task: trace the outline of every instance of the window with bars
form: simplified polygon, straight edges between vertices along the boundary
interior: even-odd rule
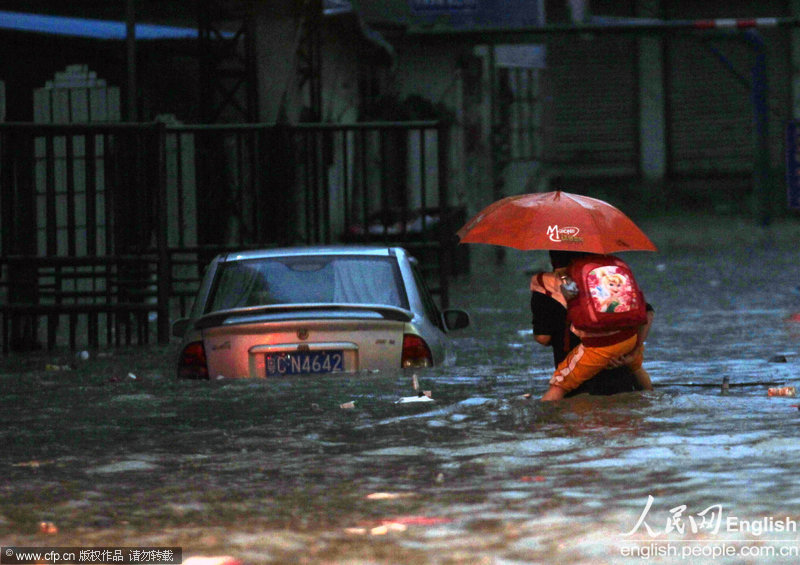
[[[505,73],[508,83],[510,140],[510,157],[512,161],[528,161],[541,159],[542,119],[541,113],[542,100],[540,82],[540,70],[529,68],[508,68]]]

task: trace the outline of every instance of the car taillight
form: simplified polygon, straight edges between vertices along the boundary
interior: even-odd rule
[[[421,337],[411,334],[405,334],[403,340],[403,346],[401,363],[401,367],[405,368],[422,367],[428,367],[433,365],[433,361],[431,352],[427,344]]]
[[[199,341],[190,343],[184,347],[179,359],[178,370],[178,377],[186,379],[208,379],[209,376],[203,343]]]

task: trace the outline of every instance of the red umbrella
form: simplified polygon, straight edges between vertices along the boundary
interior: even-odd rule
[[[578,251],[605,254],[630,250],[656,251],[656,247],[634,222],[618,209],[605,201],[585,196],[559,191],[554,192],[526,194],[507,197],[488,206],[463,226],[457,233],[461,243],[482,243],[499,245],[524,250],[553,250]]]

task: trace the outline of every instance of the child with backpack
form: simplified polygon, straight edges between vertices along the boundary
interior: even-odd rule
[[[638,384],[645,390],[651,390],[652,386],[649,375],[642,365],[643,357],[641,345],[648,329],[647,305],[630,268],[624,261],[609,255],[577,254],[568,266],[554,271],[561,280],[561,292],[567,304],[568,320],[574,333],[581,338],[581,344],[574,348],[558,366],[551,379],[549,388],[541,398],[545,401],[560,399],[610,365],[616,359],[624,357]]]

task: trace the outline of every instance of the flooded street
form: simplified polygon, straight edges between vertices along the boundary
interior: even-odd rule
[[[456,366],[416,372],[435,402],[397,403],[414,392],[410,373],[256,381],[177,382],[173,374],[172,348],[117,350],[79,362],[66,352],[0,359],[0,464],[0,546],[180,546],[184,556],[230,555],[245,563],[640,563],[796,563],[800,561],[799,398],[769,397],[770,386],[800,386],[800,322],[790,318],[800,311],[797,222],[785,222],[765,232],[748,221],[727,220],[708,225],[663,219],[640,223],[661,251],[625,254],[657,314],[644,359],[657,390],[649,393],[573,399],[549,404],[518,398],[524,393],[543,394],[551,371],[551,351],[532,342],[527,271],[547,266],[546,253],[508,251],[503,266],[494,265],[494,248],[474,246],[472,274],[453,282],[450,304],[469,310],[473,326],[455,335],[459,357]],[[724,376],[731,382],[727,395],[720,390]]]

